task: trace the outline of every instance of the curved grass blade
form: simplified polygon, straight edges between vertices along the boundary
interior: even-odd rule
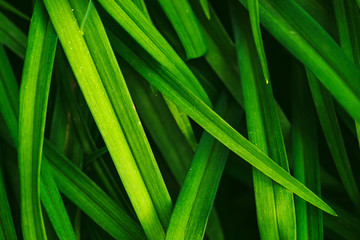
[[[154,59],[160,63],[165,70],[173,78],[180,80],[184,84],[185,84],[201,99],[208,105],[211,106],[211,103],[206,93],[196,78],[179,56],[175,52],[162,36],[155,28],[152,24],[140,11],[131,0],[101,0],[98,1],[109,14],[134,38]]]
[[[360,194],[359,189],[355,180],[349,160],[345,145],[340,128],[336,114],[332,97],[326,89],[319,83],[314,75],[307,69],[307,74],[310,87],[316,108],[320,122],[332,156],[337,169],[341,179],[348,194],[356,207],[360,209]]]
[[[3,168],[1,163],[0,166],[0,237],[1,239],[12,240],[16,240],[17,238],[16,231],[15,229],[11,211],[8,199],[3,176]],[[2,156],[5,157],[3,154],[2,152]]]
[[[292,95],[293,97],[293,136],[293,142],[294,176],[321,197],[321,190],[320,169],[317,136],[317,129],[316,114],[311,99],[311,95],[308,84],[304,80],[305,74],[300,70],[300,66],[296,65],[294,68],[293,91]],[[322,213],[320,210],[309,205],[303,200],[295,196],[295,198],[297,225],[297,239],[302,240],[320,240],[324,238],[323,229],[323,222]]]
[[[257,52],[259,57],[263,72],[265,81],[268,85],[270,79],[265,52],[262,39],[260,26],[259,5],[259,0],[247,0],[248,7],[253,36]]]
[[[360,111],[357,110],[360,108],[360,88],[357,79],[360,79],[360,72],[335,42],[321,26],[298,5],[292,0],[284,1],[264,0],[260,0],[260,18],[265,28],[283,45],[297,58],[312,71],[337,100],[349,113],[355,120],[360,121]],[[246,6],[246,0],[239,0],[242,4]]]
[[[16,54],[21,58],[25,58],[26,45],[27,39],[24,33],[13,23],[2,13],[0,11],[0,42],[9,48]]]
[[[167,17],[170,21],[181,41],[186,51],[187,59],[197,58],[202,56],[206,53],[207,49],[207,44],[203,33],[199,23],[188,1],[189,0],[179,0],[175,1],[171,0],[158,0]]]
[[[116,38],[111,38],[114,48],[129,64],[135,68],[140,65],[143,67],[137,68],[139,73],[148,81],[186,113],[190,117],[211,134],[231,150],[272,179],[312,204],[331,214],[336,214],[329,206],[302,184],[295,179],[288,173],[256,147],[230,126],[212,110],[191,92],[188,88],[178,81],[173,81],[173,79],[163,77],[167,75],[158,69],[155,73],[146,60],[142,59],[143,55],[136,55],[127,45]]]
[[[244,102],[249,140],[281,166],[285,171],[289,172],[289,168],[288,161],[281,129],[271,85],[268,81],[264,81],[264,76],[261,69],[261,61],[258,55],[256,43],[251,33],[251,24],[247,18],[246,12],[241,10],[239,3],[233,2],[231,6],[238,57],[239,67],[242,80],[242,88],[244,92]],[[295,210],[293,194],[286,189],[274,182],[256,169],[253,169],[254,190],[256,203],[257,218],[261,239],[296,239],[296,231]]]
[[[190,168],[175,205],[166,236],[166,239],[203,239],[207,222],[214,202],[217,190],[229,152],[227,148],[210,135],[206,131],[202,136]],[[230,106],[228,97],[223,93],[218,102],[216,108],[219,114],[226,115],[225,119],[229,120],[231,123],[238,122],[241,115],[241,111],[238,107]]]
[[[40,205],[40,198],[39,194],[41,159],[44,135],[47,104],[53,65],[56,50],[57,38],[41,1],[37,1],[35,7],[29,32],[29,40],[21,84],[20,96],[19,119],[18,148],[18,153],[20,177],[21,195],[22,223],[24,239],[46,239],[46,237]]]
[[[0,65],[2,66],[0,69],[0,94],[1,98],[0,105],[0,112],[4,119],[6,124],[9,129],[9,132],[13,141],[14,141],[14,145],[17,145],[18,118],[18,108],[19,104],[18,91],[18,87],[13,71],[6,54],[4,48],[0,43]]]
[[[28,21],[30,21],[30,18],[14,7],[10,4],[3,0],[0,0],[0,8],[2,8]]]
[[[164,229],[167,225],[170,217],[172,206],[171,200],[164,183],[132,102],[123,78],[107,38],[100,19],[95,8],[90,15],[84,28],[84,35],[82,35],[77,20],[84,17],[87,5],[87,1],[69,1],[64,0],[55,2],[46,0],[45,4],[74,73],[97,125],[107,146],[127,192],[143,227],[149,239],[156,239],[160,236],[165,235]]]
[[[92,181],[55,149],[50,142],[46,141],[44,151],[51,166],[54,177],[61,191],[74,203],[100,226],[112,236],[116,239],[145,239],[145,235],[137,224],[120,208]]]

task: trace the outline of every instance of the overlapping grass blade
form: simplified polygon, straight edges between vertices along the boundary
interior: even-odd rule
[[[166,239],[203,239],[207,222],[213,205],[217,190],[228,155],[229,150],[209,134],[210,133],[204,132],[197,149],[189,171],[181,190],[173,211],[168,230],[166,235]],[[242,111],[233,105],[231,107],[227,96],[223,93],[218,102],[216,108],[219,114],[227,116],[224,118],[233,123],[239,122]]]
[[[17,9],[7,2],[3,0],[0,0],[0,8],[2,8],[28,21],[30,21],[30,18],[26,15]]]
[[[0,163],[0,237],[1,239],[16,240],[17,238],[16,230],[15,229],[11,211],[4,182],[3,171],[2,163]],[[1,154],[3,154],[2,151]]]
[[[343,1],[337,1],[333,0],[334,9],[338,27],[339,36],[339,40],[341,45],[345,52],[349,57],[355,63],[357,67],[360,67],[360,20],[358,16],[360,14],[359,10],[356,6],[354,1],[349,0]],[[355,124],[356,126],[356,130],[359,143],[360,143],[360,123],[358,120]]]
[[[190,146],[176,124],[173,117],[171,115],[161,94],[154,95],[147,82],[133,70],[125,62],[121,64],[123,66],[125,78],[127,82],[136,106],[145,126],[149,132],[162,155],[178,183],[180,187],[184,181],[194,155]],[[207,234],[210,239],[224,239],[219,221],[214,208],[208,220],[212,222],[206,229]]]
[[[292,126],[293,134],[292,134],[294,170],[294,176],[321,197],[321,189],[319,155],[317,137],[317,128],[316,115],[311,98],[311,94],[307,82],[306,84],[304,70],[301,71],[300,66],[296,65],[293,69],[294,74],[293,81],[293,117]],[[297,227],[297,239],[302,240],[312,239],[315,240],[320,240],[324,238],[323,233],[323,225],[322,212],[318,209],[308,204],[303,200],[295,196]]]
[[[194,9],[197,9],[197,15],[205,33],[209,47],[209,50],[205,57],[207,61],[220,78],[230,92],[240,105],[243,106],[243,92],[241,86],[239,71],[237,65],[235,45],[234,44],[211,5],[209,5],[212,18],[209,21],[199,10],[199,4],[193,3]],[[278,111],[284,135],[287,136],[290,132],[291,125],[289,121],[281,108],[277,106]]]
[[[206,53],[207,49],[207,44],[203,33],[199,23],[188,1],[189,0],[179,0],[175,1],[169,0],[158,0],[167,17],[170,21],[181,41],[185,49],[186,53],[188,59],[197,58],[202,56]]]
[[[269,158],[262,152],[232,128],[221,118],[197,97],[185,86],[178,81],[171,79],[160,77],[167,74],[154,72],[146,60],[135,54],[126,44],[115,38],[111,37],[111,40],[116,51],[134,67],[147,80],[185,112],[189,116],[207,131],[225,145],[252,165],[277,182],[311,203],[329,213],[334,214],[333,210],[319,198],[300,183],[278,165]],[[137,66],[143,66],[138,69]]]
[[[94,7],[83,30],[82,36],[77,19],[83,19],[87,6],[87,1],[72,1],[63,1],[44,1],[48,11],[73,71],[103,138],[107,146],[127,192],[148,238],[155,239],[165,234],[164,230],[168,223],[172,207],[171,201],[140,122],[135,110],[123,78],[107,38],[100,19]]]
[[[149,20],[145,17],[131,0],[120,1],[118,0],[113,0],[107,1],[102,0],[98,1],[111,16],[155,59],[155,60],[159,62],[164,69],[174,78],[179,79],[182,83],[187,85],[194,93],[208,105],[211,106],[211,103],[206,93],[196,78],[186,65],[162,36],[155,28]]]
[[[360,88],[357,79],[360,79],[360,72],[325,30],[298,5],[292,0],[282,2],[271,0],[260,0],[260,18],[263,25],[269,32],[297,58],[315,74],[322,83],[331,93],[344,107],[355,120],[360,121],[360,113],[358,110],[360,107]],[[239,0],[242,4],[246,6],[246,0]]]
[[[151,21],[150,16],[148,11],[144,0],[133,0],[133,1],[138,7],[141,11],[146,17],[147,18]]]
[[[281,130],[271,84],[265,80],[263,75],[261,61],[258,55],[256,43],[251,33],[251,24],[246,13],[236,1],[230,7],[232,14],[238,57],[239,67],[241,76],[249,140],[281,166],[285,170],[289,173],[289,168],[285,146]],[[256,169],[253,169],[253,176],[257,215],[258,223],[261,239],[296,239],[295,208],[293,194],[286,189],[274,182]]]
[[[2,13],[0,11],[0,42],[9,48],[16,54],[20,57],[23,58],[25,57],[26,45],[27,39],[24,33],[13,23]]]
[[[78,169],[64,156],[60,154],[50,142],[46,142],[44,152],[51,166],[54,177],[61,191],[90,217],[106,231],[116,239],[145,239],[145,235],[136,223],[116,204],[92,181]]]
[[[20,179],[21,195],[22,223],[24,239],[46,239],[46,235],[44,227],[40,204],[40,189],[39,191],[41,161],[44,135],[47,105],[54,59],[56,50],[57,37],[50,22],[49,23],[47,14],[43,6],[41,1],[37,1],[33,15],[29,33],[29,39],[23,72],[20,91],[19,123],[18,142],[18,152]]]
[[[50,219],[55,231],[57,235],[60,240],[75,240],[77,239],[65,207],[60,195],[58,188],[54,180],[52,175],[51,170],[46,160],[45,159],[42,163],[41,172],[41,181],[40,185],[41,189],[40,193],[42,202],[45,209]]]
[[[52,182],[50,173],[46,170],[42,170],[41,175],[45,171],[46,177],[41,177],[40,188],[42,192],[41,197],[44,206],[50,217],[54,219],[53,224],[55,231],[62,237],[59,239],[74,239],[71,223],[66,213],[66,210],[58,192],[56,185]],[[7,115],[3,115],[11,136],[9,140],[13,143],[13,147],[16,147],[17,143],[18,108],[19,96],[19,90],[10,65],[1,47],[0,54],[3,66],[8,68],[0,68],[5,71],[4,79],[4,85],[0,87],[0,91],[6,91],[8,95],[1,95],[5,97],[1,100],[4,104],[0,107],[0,113]],[[4,110],[8,109],[7,114]],[[15,175],[19,177],[19,174]]]
[[[270,79],[270,76],[268,68],[267,63],[265,52],[262,39],[260,26],[259,5],[259,0],[248,0],[247,2],[248,6],[250,19],[252,30],[254,40],[262,68],[262,69],[266,83],[268,83]]]
[[[314,75],[307,69],[307,74],[310,87],[316,108],[321,125],[331,153],[338,172],[346,190],[354,204],[358,208],[360,208],[360,194],[359,189],[355,180],[349,160],[345,145],[340,128],[336,114],[332,97],[329,93],[318,81]]]

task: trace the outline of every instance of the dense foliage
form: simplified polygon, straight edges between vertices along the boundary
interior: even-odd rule
[[[261,239],[265,240],[312,239],[358,239],[360,235],[359,149],[360,127],[360,0],[354,0],[55,0],[0,0],[0,239],[40,240],[45,239],[165,239],[169,240],[186,239]]]

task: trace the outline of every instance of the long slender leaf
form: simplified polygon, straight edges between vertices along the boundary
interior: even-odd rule
[[[0,0],[0,7],[8,11],[13,13],[22,18],[28,21],[30,21],[30,18],[26,15],[14,7],[10,4],[3,0]]]
[[[57,151],[51,143],[46,142],[45,153],[51,166],[54,177],[61,191],[72,201],[77,205],[98,224],[112,236],[117,239],[145,239],[144,234],[135,222],[116,204],[92,181],[78,169],[67,159]]]
[[[39,193],[41,160],[44,134],[47,105],[51,77],[57,41],[57,37],[55,33],[44,8],[40,0],[35,6],[29,33],[29,41],[22,78],[20,94],[19,121],[18,149],[21,192],[22,224],[24,239],[46,239],[46,237],[40,205],[40,198]]]
[[[333,0],[334,9],[338,27],[339,37],[340,43],[346,54],[350,57],[357,67],[360,67],[360,21],[358,17],[360,13],[353,1],[345,0],[347,1],[339,1]],[[355,123],[356,127],[358,140],[360,145],[360,122],[358,121]]]
[[[0,42],[9,48],[16,54],[20,57],[23,58],[25,57],[26,45],[27,40],[25,34],[13,23],[2,13],[0,11]]]
[[[321,195],[320,176],[319,155],[317,137],[317,126],[315,116],[316,116],[308,84],[304,81],[305,75],[297,64],[294,68],[293,101],[293,148],[294,170],[294,174],[297,179],[303,183],[320,196]],[[297,233],[297,237],[299,240],[316,239],[320,240],[324,238],[323,233],[323,221],[321,211],[309,205],[303,200],[296,197],[295,200],[296,207]]]
[[[209,134],[205,132],[201,139],[197,149],[188,174],[182,187],[173,212],[166,236],[166,239],[203,239],[206,226],[222,174],[228,156],[229,150]],[[216,107],[219,114],[226,115],[226,119],[232,123],[239,122],[241,115],[241,111],[238,107],[230,106],[228,98],[225,94],[220,97]]]
[[[283,45],[297,58],[312,71],[337,100],[349,113],[355,120],[360,121],[360,113],[358,110],[360,106],[360,88],[357,82],[360,77],[360,72],[335,42],[321,26],[297,4],[292,0],[286,1],[264,0],[260,0],[260,19],[266,29]],[[245,6],[246,6],[246,0],[238,0]]]
[[[172,101],[206,130],[226,146],[252,165],[277,182],[311,203],[332,214],[335,214],[332,209],[328,206],[314,194],[293,178],[285,171],[241,135],[232,128],[221,118],[213,111],[209,108],[198,98],[191,93],[185,86],[178,82],[160,77],[164,75],[153,72],[150,66],[142,59],[133,52],[126,44],[115,38],[111,38],[115,49],[125,59],[135,68],[139,63],[143,67],[138,71],[143,77],[156,87],[161,92]]]
[[[169,0],[158,0],[161,6],[171,23],[178,35],[185,49],[186,53],[188,59],[196,58],[200,57],[206,53],[207,49],[207,44],[203,33],[199,23],[188,1],[189,0],[179,0],[175,1]]]
[[[107,146],[127,192],[143,227],[148,237],[155,239],[165,234],[164,229],[168,223],[172,207],[171,201],[142,128],[114,55],[108,41],[100,19],[95,8],[92,11],[83,30],[83,36],[76,19],[83,19],[87,6],[87,1],[71,1],[72,5],[65,1],[44,1],[50,16],[74,73],[98,127]]]
[[[107,1],[102,0],[98,1],[111,16],[122,25],[122,26],[137,42],[159,62],[172,77],[179,79],[185,84],[187,84],[197,96],[210,106],[211,106],[211,102],[200,84],[193,74],[184,63],[171,47],[151,23],[130,0],[121,1],[117,0],[113,0]]]
[[[256,49],[258,53],[264,76],[266,83],[268,83],[270,79],[270,76],[267,64],[267,62],[264,48],[261,34],[259,14],[259,0],[248,0],[248,4],[250,20],[252,29],[252,31],[255,43]]]
[[[258,47],[254,38],[252,38],[250,23],[247,19],[247,14],[241,11],[240,4],[236,2],[231,5],[234,27],[240,73],[242,78],[242,86],[244,93],[245,110],[247,121],[248,134],[250,141],[254,143],[259,149],[266,153],[283,168],[289,172],[289,167],[283,138],[278,117],[271,85],[268,81],[264,81],[264,76],[261,70],[264,66],[261,65],[261,60],[257,52]],[[273,181],[256,169],[253,169],[253,176],[257,215],[259,230],[262,239],[296,239],[295,209],[293,195],[284,188]]]
[[[309,71],[307,71],[308,79],[310,87],[322,128],[335,164],[341,179],[343,183],[345,188],[351,199],[357,208],[360,208],[360,193],[351,168],[350,163],[340,128],[336,114],[332,97],[326,89],[319,83],[314,75]]]

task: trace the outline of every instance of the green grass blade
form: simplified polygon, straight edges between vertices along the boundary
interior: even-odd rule
[[[1,98],[0,105],[0,112],[4,119],[6,124],[9,129],[9,132],[13,141],[15,145],[17,145],[18,115],[19,97],[18,86],[11,66],[4,49],[0,43],[0,65],[2,66],[0,69],[0,94]]]
[[[172,101],[202,127],[226,146],[252,165],[277,182],[311,203],[329,213],[335,214],[333,210],[325,203],[313,193],[296,180],[278,165],[231,127],[212,110],[203,103],[200,99],[193,95],[191,91],[182,84],[172,79],[163,78],[164,73],[160,73],[154,72],[149,64],[131,50],[126,44],[115,38],[111,38],[114,49],[135,68],[136,68],[141,75],[167,97]],[[143,66],[138,69],[137,66]]]
[[[64,194],[107,232],[116,239],[145,239],[145,235],[137,224],[116,204],[92,181],[77,168],[67,159],[57,151],[53,145],[49,142],[45,142],[45,146],[44,151],[52,168],[52,172],[59,188]]]
[[[234,11],[232,12],[240,73],[242,78],[242,86],[244,93],[244,100],[249,140],[281,166],[285,170],[289,173],[289,168],[286,151],[276,107],[271,85],[269,82],[264,81],[264,77],[261,68],[261,61],[257,53],[257,47],[254,38],[251,37],[251,25],[248,19],[245,11],[241,11],[240,4],[235,2],[229,7]],[[261,239],[296,239],[295,207],[293,195],[284,188],[273,181],[255,168],[253,174],[254,188],[258,223]]]
[[[175,52],[172,48],[150,22],[130,0],[121,1],[117,0],[109,0],[111,1],[100,0],[99,2],[103,7],[126,31],[157,61],[175,78],[179,79],[191,89],[201,99],[211,107],[211,103],[206,93],[196,78],[186,65]]]
[[[2,13],[0,11],[0,42],[9,48],[16,54],[21,58],[25,58],[26,45],[27,39],[24,33],[13,23]]]
[[[260,61],[262,68],[262,69],[264,76],[265,82],[268,83],[270,79],[270,75],[268,69],[266,57],[262,39],[260,26],[259,5],[259,0],[248,0],[247,2],[248,6],[251,25],[256,48]]]
[[[173,212],[166,236],[166,239],[203,239],[207,222],[212,208],[217,190],[228,155],[229,150],[209,134],[206,131],[202,136],[191,165],[188,174],[182,187]],[[227,115],[226,117],[231,123],[238,122],[241,115],[241,110],[237,107],[229,107],[229,101],[226,95],[222,95],[218,103],[216,108],[221,115]]]
[[[151,20],[144,0],[132,0],[138,7],[145,16],[147,18],[150,20]]]
[[[28,21],[30,21],[30,18],[26,15],[14,7],[10,4],[3,0],[0,0],[0,8],[2,8]]]
[[[317,137],[317,129],[316,114],[311,99],[311,95],[308,84],[304,81],[305,75],[298,65],[294,66],[293,93],[293,136],[293,149],[294,171],[294,176],[321,197],[321,195],[319,155]],[[297,225],[297,239],[301,240],[316,239],[320,240],[324,238],[323,233],[323,224],[322,213],[320,210],[309,205],[303,200],[297,197],[295,197]]]
[[[265,28],[283,45],[297,58],[315,74],[322,83],[331,93],[344,107],[355,120],[360,120],[360,113],[358,110],[360,107],[360,89],[357,79],[360,79],[360,72],[335,42],[321,26],[313,19],[298,5],[292,0],[284,2],[280,2],[272,0],[260,0],[260,18]],[[241,3],[246,6],[245,0],[240,0]]]
[[[22,223],[24,239],[46,239],[46,237],[40,205],[39,187],[40,183],[40,171],[47,105],[51,77],[57,41],[57,37],[52,27],[41,1],[38,1],[35,7],[29,33],[29,40],[22,78],[20,94],[19,121],[18,151],[21,191],[21,195]]]
[[[207,18],[210,19],[211,17],[209,5],[208,0],[199,0],[200,3],[202,7],[202,9],[204,12]]]
[[[343,1],[337,1],[333,0],[335,15],[338,28],[339,36],[340,43],[345,52],[353,61],[357,67],[360,67],[360,23],[359,16],[360,12],[356,6],[354,1],[349,0]],[[355,123],[356,127],[358,140],[360,145],[360,122],[358,121]]]
[[[16,231],[15,229],[11,211],[4,182],[3,171],[2,162],[0,165],[0,239],[12,240],[16,240],[17,238]],[[2,152],[1,153],[2,157],[5,157]]]
[[[155,239],[165,234],[164,229],[168,223],[172,207],[172,203],[152,153],[128,92],[114,55],[111,49],[101,22],[94,7],[84,28],[84,35],[82,35],[76,18],[82,19],[85,14],[87,2],[71,1],[72,6],[65,1],[45,1],[45,4],[73,71],[103,138],[107,146],[127,192],[143,227],[148,237]]]
[[[77,239],[65,207],[60,195],[58,188],[55,182],[51,173],[51,170],[47,162],[48,161],[42,161],[41,174],[41,181],[40,185],[41,189],[40,193],[42,202],[45,209],[50,219],[56,233],[60,240],[75,240]]]
[[[197,58],[202,56],[206,53],[207,49],[207,44],[203,33],[199,23],[188,1],[189,0],[179,0],[175,1],[169,0],[158,0],[162,8],[170,21],[181,41],[185,49],[186,53],[188,59]]]
[[[357,208],[360,208],[360,193],[351,168],[348,156],[343,138],[336,114],[332,97],[326,89],[319,83],[314,75],[309,71],[307,71],[308,78],[310,87],[316,108],[321,125],[331,153],[335,164],[343,184],[351,199]]]

